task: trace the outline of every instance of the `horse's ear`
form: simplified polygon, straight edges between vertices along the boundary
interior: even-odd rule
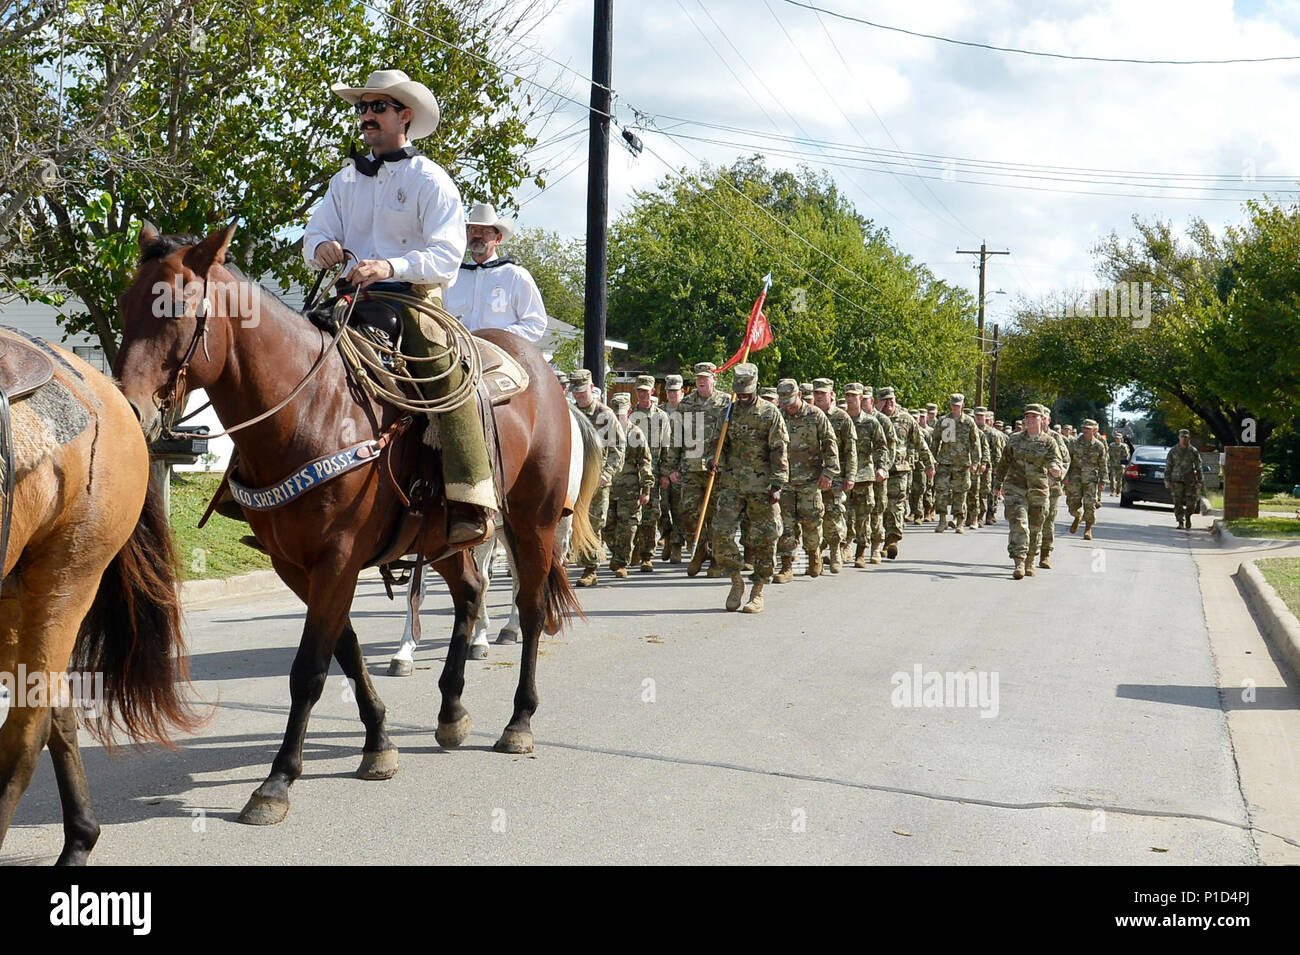
[[[213,264],[221,264],[225,262],[228,248],[236,230],[236,224],[233,222],[223,229],[213,233],[187,251],[184,257],[185,264],[197,275],[206,275]]]
[[[159,238],[160,234],[156,227],[148,220],[141,220],[142,223],[138,239],[139,248],[143,252],[148,246]]]

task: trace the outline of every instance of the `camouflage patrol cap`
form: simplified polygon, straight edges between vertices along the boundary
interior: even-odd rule
[[[592,384],[592,373],[587,369],[578,369],[569,376],[569,382],[571,389],[578,390],[588,387]]]
[[[998,428],[1002,428],[1005,426],[1005,422],[999,419],[994,421],[994,425]]]
[[[950,405],[959,404],[964,404],[965,398],[963,394],[959,393],[950,393],[949,403]]]
[[[559,369],[555,369],[555,374],[558,380],[562,385],[566,385],[569,381],[569,377],[567,373]]]
[[[1026,405],[1025,414],[1030,415],[1045,416],[1048,412],[1044,405],[1036,403]],[[1017,419],[1017,423],[1022,423],[1021,419]]]
[[[778,396],[778,391],[776,386],[764,386],[758,390],[761,397],[775,400]]]
[[[1015,419],[1014,422],[1014,426],[1023,426],[1023,419]]]
[[[974,414],[989,414],[987,407],[983,406],[979,406],[972,410]]]
[[[637,376],[635,383],[635,389],[655,389],[655,379],[653,375],[644,374]]]
[[[886,399],[895,398],[895,392],[893,386],[885,386],[880,388],[877,397],[883,400]]]
[[[780,401],[783,404],[790,403],[798,393],[799,389],[799,383],[793,379],[786,378],[780,380],[777,385],[777,390]]]
[[[865,398],[873,398],[874,394],[873,386],[867,385],[862,385],[862,396]]]
[[[833,381],[828,378],[816,378],[812,383],[813,391],[829,391],[833,390]]]
[[[932,412],[936,412],[937,414],[938,408],[937,403],[927,403],[925,407],[926,413]]]
[[[1052,430],[1058,433],[1062,431],[1061,425],[1052,425]],[[1050,415],[1050,412],[1045,413]]]
[[[715,363],[705,361],[696,363],[693,367],[693,372],[696,377],[707,376],[714,377],[716,372],[717,367]]]
[[[1190,437],[1190,431],[1187,429],[1181,429],[1177,432],[1179,437],[1186,436]]]
[[[1082,427],[1086,429],[1090,427],[1095,429],[1099,427],[1098,423],[1093,419],[1085,419],[1082,423]]]
[[[665,391],[682,390],[683,386],[683,376],[674,374],[665,376]]]
[[[859,382],[850,382],[845,387],[844,392],[846,396],[851,395],[856,395],[860,396],[864,394],[864,386]]]
[[[733,388],[737,394],[755,394],[757,387],[758,369],[754,364],[743,363],[735,366],[733,374]]]
[[[616,412],[620,412],[626,410],[630,407],[631,401],[630,395],[625,392],[620,392],[613,395],[611,399],[611,405]]]
[[[813,386],[811,382],[802,382],[798,384],[801,395],[807,396],[813,394]]]

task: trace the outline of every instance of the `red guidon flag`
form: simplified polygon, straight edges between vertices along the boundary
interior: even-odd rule
[[[723,365],[716,370],[718,374],[741,362],[747,360],[748,355],[763,349],[772,343],[773,337],[768,320],[762,309],[771,279],[770,275],[764,278],[764,288],[755,302],[748,321],[744,342],[734,355]]]

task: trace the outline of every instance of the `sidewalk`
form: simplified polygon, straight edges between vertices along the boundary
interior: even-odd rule
[[[1226,713],[1242,791],[1250,816],[1260,864],[1300,864],[1300,792],[1300,683],[1277,651],[1266,642],[1235,577],[1242,562],[1269,557],[1300,557],[1300,541],[1271,543],[1238,539],[1223,547],[1199,527],[1191,537],[1191,551],[1197,567],[1206,625],[1218,668],[1221,703]]]

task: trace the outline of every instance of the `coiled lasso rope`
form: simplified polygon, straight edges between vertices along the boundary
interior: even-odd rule
[[[435,301],[401,293],[372,288],[363,292],[372,300],[386,301],[406,307],[429,318],[446,332],[449,342],[446,346],[430,343],[435,353],[423,358],[402,354],[397,349],[381,346],[359,329],[348,325],[338,344],[340,353],[351,368],[362,388],[372,397],[389,403],[405,411],[437,414],[451,412],[472,400],[482,375],[482,357],[477,342],[467,329]],[[386,379],[415,386],[418,394],[423,395],[423,386],[446,378],[462,362],[467,370],[459,385],[442,398],[428,399],[390,391],[381,383]],[[445,371],[429,376],[417,376],[412,366],[437,362],[451,358]],[[335,307],[335,320],[346,323],[351,314],[353,302],[341,300]],[[392,363],[391,369],[383,363],[385,358]],[[378,355],[381,359],[377,363],[370,353]]]

